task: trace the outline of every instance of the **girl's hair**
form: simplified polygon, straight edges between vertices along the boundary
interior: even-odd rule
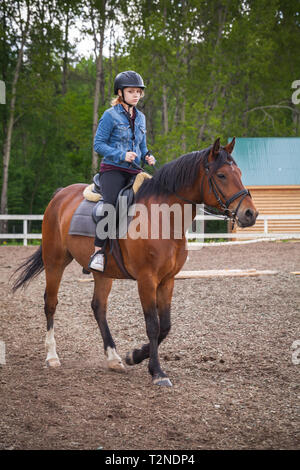
[[[118,97],[114,97],[111,101],[111,106],[116,106],[117,104],[121,104],[123,101],[121,96],[116,96]]]
[[[115,97],[111,100],[111,106],[116,106],[118,104],[122,104],[123,100],[121,96],[117,95],[119,96]],[[143,89],[139,89],[141,90],[141,98],[144,97],[144,93]]]

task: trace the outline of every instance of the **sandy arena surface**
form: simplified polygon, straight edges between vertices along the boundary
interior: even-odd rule
[[[290,272],[300,271],[300,242],[263,242],[247,245],[208,247],[192,252],[183,270],[240,269],[277,270],[278,274],[253,277],[234,277],[176,280],[172,306],[172,330],[160,348],[161,364],[173,383],[173,388],[162,388],[152,385],[146,362],[126,369],[126,373],[115,373],[106,369],[101,337],[90,306],[93,288],[93,282],[78,282],[85,277],[76,261],[66,269],[61,285],[55,323],[57,350],[62,366],[56,369],[46,369],[44,345],[46,326],[43,308],[44,272],[24,290],[12,295],[8,279],[20,262],[35,251],[36,247],[0,247],[0,339],[6,346],[6,364],[0,365],[0,449],[98,449],[171,449],[299,449],[300,439],[299,415],[300,389],[299,379],[300,365],[295,363],[300,356],[291,346],[300,338],[299,314],[300,306],[300,277]],[[116,280],[109,298],[109,323],[120,356],[146,342],[145,326],[135,281]]]

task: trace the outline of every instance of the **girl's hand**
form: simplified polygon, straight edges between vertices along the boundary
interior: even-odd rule
[[[135,152],[129,151],[130,152],[126,152],[125,161],[126,161],[130,163],[134,161],[137,156],[137,154]]]
[[[148,164],[153,166],[154,164],[155,166],[156,161],[153,155],[147,155],[145,158]]]

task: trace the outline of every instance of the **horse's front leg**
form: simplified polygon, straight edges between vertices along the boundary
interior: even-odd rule
[[[94,273],[94,278],[95,282],[93,299],[92,302],[92,307],[94,315],[99,327],[103,341],[105,354],[108,368],[117,371],[124,371],[125,368],[120,357],[117,353],[115,344],[110,332],[106,317],[107,305],[107,301],[112,285],[112,279],[104,278],[96,273]]]
[[[138,280],[138,288],[145,319],[147,335],[149,339],[149,343],[145,345],[139,350],[134,350],[132,354],[127,356],[126,361],[128,365],[137,364],[147,357],[149,357],[149,371],[152,376],[153,384],[163,386],[172,386],[171,382],[161,368],[158,353],[158,345],[166,335],[170,328],[169,323],[169,315],[167,315],[168,319],[165,319],[161,326],[161,318],[159,318],[157,306],[157,286],[153,283],[152,276]]]
[[[160,329],[159,328],[158,346],[166,338],[171,328],[171,303],[173,291],[174,283],[174,277],[165,281],[161,282],[157,288],[156,294],[157,298],[157,307],[159,319],[159,323]],[[140,349],[135,349],[132,351],[127,353],[126,359],[126,363],[131,366],[140,363],[149,357],[149,343],[143,345]]]

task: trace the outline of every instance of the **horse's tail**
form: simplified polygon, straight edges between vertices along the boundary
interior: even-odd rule
[[[37,251],[36,251],[17,268],[13,275],[20,271],[21,271],[19,275],[15,281],[13,285],[12,290],[14,292],[21,287],[26,287],[29,282],[34,278],[38,276],[44,269],[44,265],[42,257],[42,246],[41,244]]]
[[[36,251],[28,258],[14,271],[13,276],[14,276],[20,271],[18,276],[13,285],[12,290],[14,292],[21,287],[26,287],[32,279],[38,276],[44,269],[44,265],[42,257],[42,246],[41,244],[37,251]],[[56,189],[51,198],[51,201],[57,193],[65,188],[61,187]]]

